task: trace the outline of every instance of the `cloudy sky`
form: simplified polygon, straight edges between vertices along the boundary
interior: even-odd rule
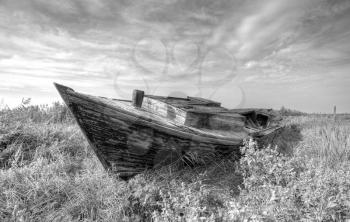
[[[228,107],[266,107],[279,108],[283,106],[309,112],[331,112],[334,105],[342,112],[350,112],[350,1],[333,1],[315,0],[301,1],[279,0],[215,0],[147,0],[143,1],[111,0],[62,0],[58,1],[36,0],[0,0],[0,103],[12,106],[18,105],[23,97],[30,97],[34,103],[48,103],[60,99],[52,83],[57,82],[70,86],[76,90],[97,95],[119,98],[130,98],[132,89],[137,88],[145,90],[148,94],[171,95],[189,95],[207,97],[220,101]]]

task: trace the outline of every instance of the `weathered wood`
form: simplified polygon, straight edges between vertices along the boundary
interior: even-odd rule
[[[168,119],[173,121],[173,122],[177,124],[182,125],[185,123],[186,115],[186,111],[173,105],[157,99],[147,96],[145,96],[144,101],[142,105],[142,108],[152,113],[156,113],[160,116]]]
[[[230,131],[234,133],[238,131],[244,131],[243,127],[244,127],[246,119],[244,116],[238,114],[230,113],[207,113],[187,112],[186,118],[185,125],[197,128],[204,128],[208,129],[217,130]]]
[[[139,109],[142,105],[144,96],[144,91],[139,90],[135,90],[133,91],[132,100],[132,104],[134,107],[138,107]]]
[[[275,128],[263,129],[254,126],[259,122],[247,123],[247,117],[236,113],[229,113],[225,108],[215,107],[223,112],[201,113],[202,114],[188,112],[187,105],[192,104],[190,99],[182,99],[146,96],[140,107],[136,108],[131,101],[115,100],[92,96],[76,92],[70,88],[55,84],[61,96],[72,112],[77,122],[95,153],[105,168],[114,172],[125,178],[129,177],[148,169],[168,164],[188,152],[203,152],[234,153],[239,155],[239,146],[243,144],[243,139],[253,135],[260,136],[274,132]],[[185,122],[189,120],[190,115],[193,115],[193,122],[186,126]],[[197,121],[204,121],[205,126],[197,127],[201,124],[193,124]],[[204,117],[199,115],[211,115],[208,118]],[[191,105],[191,109],[199,104]],[[202,106],[209,107],[208,104]]]
[[[202,104],[203,105],[207,106],[220,107],[221,105],[221,103],[217,102],[207,99],[196,97],[186,97],[191,101],[192,101],[196,103],[197,102],[198,104],[198,102]]]
[[[261,123],[266,126],[269,118],[263,114],[258,114],[253,110],[245,110],[242,114],[234,113],[226,108],[220,107],[220,103],[216,103],[212,101],[195,97],[182,98],[151,96],[146,95],[143,103],[142,108],[152,113],[155,113],[174,122],[175,124],[188,126],[200,129],[205,129],[218,130],[231,131],[234,133],[238,131],[244,131],[243,127],[245,123],[254,128],[260,128],[257,126]],[[259,120],[256,116],[259,115]]]
[[[86,106],[93,110],[98,111],[98,115],[101,119],[104,116],[118,120],[120,125],[128,125],[130,121],[132,123],[137,122],[142,125],[146,126],[150,128],[160,130],[165,132],[171,135],[177,136],[185,138],[189,138],[193,140],[198,140],[204,142],[211,142],[232,145],[240,143],[241,139],[234,134],[229,136],[221,135],[219,131],[214,134],[209,130],[203,130],[185,126],[180,126],[175,124],[171,121],[167,119],[161,117],[155,114],[147,112],[141,109],[136,109],[129,103],[124,103],[111,101],[106,99],[102,99],[98,97],[89,96],[81,93],[71,92],[70,97],[71,103],[78,103]]]
[[[82,126],[81,120],[74,114],[76,109],[76,105],[71,103],[71,100],[69,96],[70,93],[74,93],[74,90],[71,88],[55,83],[54,84],[60,95],[72,113],[80,129],[84,135],[93,151],[98,158],[101,163],[105,169],[108,169],[108,165],[105,159],[103,158],[102,157],[99,150],[98,149],[91,140],[89,136],[87,135],[86,131]]]

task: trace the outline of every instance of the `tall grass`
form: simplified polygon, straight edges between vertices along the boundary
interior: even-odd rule
[[[307,158],[319,160],[320,163],[326,164],[331,167],[339,163],[348,162],[350,161],[350,121],[339,119],[336,121],[333,120],[332,116],[326,116],[321,118],[317,116],[311,116],[307,117],[295,118],[291,120],[292,123],[297,124],[303,127],[303,131],[304,139],[300,145],[301,147],[299,150],[300,154],[308,156]]]
[[[18,109],[3,111],[0,115],[1,122],[0,127],[0,221],[250,221],[343,221],[350,218],[350,173],[349,148],[350,123],[343,121],[336,122],[325,116],[303,116],[286,119],[287,130],[275,137],[273,143],[279,147],[265,145],[263,149],[255,141],[249,140],[242,148],[243,156],[238,162],[229,156],[211,164],[187,167],[177,170],[172,166],[146,172],[126,182],[105,171],[91,150],[64,106],[58,104],[42,108],[27,106]],[[200,156],[195,157],[196,162],[201,162]]]
[[[54,102],[51,106],[47,105],[30,105],[26,103],[22,104],[14,109],[6,109],[0,110],[0,125],[2,129],[8,126],[14,126],[13,122],[22,124],[25,123],[60,123],[64,122],[69,123],[73,123],[73,117],[66,106],[58,102]]]

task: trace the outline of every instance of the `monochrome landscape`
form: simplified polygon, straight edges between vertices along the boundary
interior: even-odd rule
[[[350,0],[316,0],[296,1],[278,0],[157,0],[135,1],[113,0],[65,0],[59,1],[27,0],[0,0],[0,221],[350,221]]]

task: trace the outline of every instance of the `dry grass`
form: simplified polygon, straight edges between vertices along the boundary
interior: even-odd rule
[[[294,117],[285,121],[289,128],[273,141],[278,147],[260,149],[254,141],[248,141],[242,150],[245,154],[238,163],[229,157],[219,160],[208,166],[203,164],[196,167],[185,167],[180,170],[175,170],[175,165],[141,174],[127,183],[104,171],[101,165],[90,150],[82,135],[63,106],[56,104],[56,108],[24,107],[20,109],[3,111],[0,115],[0,202],[0,221],[242,221],[246,220],[267,221],[342,221],[350,217],[350,155],[350,122],[339,120],[335,122],[328,116],[306,116]],[[191,161],[202,162],[198,156],[192,156]]]
[[[350,121],[344,116],[345,118],[334,121],[332,115],[323,117],[315,116],[301,117],[292,119],[291,122],[300,125],[303,129],[303,134],[304,138],[298,150],[300,155],[306,155],[306,158],[314,159],[326,164],[331,167],[335,166],[339,163],[348,162],[350,161]]]

